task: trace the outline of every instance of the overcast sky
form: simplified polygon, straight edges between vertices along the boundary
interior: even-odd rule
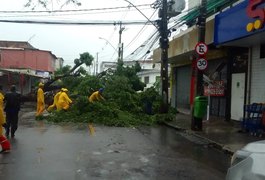
[[[65,64],[73,65],[73,59],[78,58],[80,53],[87,52],[94,56],[98,53],[99,61],[115,61],[118,55],[115,50],[118,46],[119,34],[119,26],[110,25],[108,26],[98,26],[56,25],[22,24],[10,23],[4,23],[0,22],[0,40],[21,41],[27,41],[36,48],[50,51],[58,57],[62,57],[65,61]],[[56,20],[63,21],[89,21],[93,20],[108,21],[116,21],[143,20],[147,21],[147,19],[139,12],[134,8],[105,10],[100,13],[98,11],[94,11],[54,13],[23,13],[8,13],[2,11],[30,11],[30,8],[26,8],[22,5],[26,4],[27,0],[10,0],[6,1],[0,1],[0,20],[47,20],[52,21]],[[145,26],[143,25],[124,25],[125,29],[122,33],[122,41],[124,44],[124,57],[126,57],[142,44],[155,32],[156,28],[152,25]],[[124,0],[80,0],[82,6],[76,6],[70,5],[60,8],[64,0],[58,3],[58,0],[53,0],[53,3],[49,3],[48,10],[62,10],[106,8],[117,7],[125,7],[130,4]],[[155,10],[150,7],[144,6],[139,8],[144,15],[153,20],[158,19],[157,14],[151,17]],[[135,5],[152,4],[156,0],[131,0],[129,1]],[[47,10],[41,7],[37,7],[36,10]],[[104,39],[99,39],[100,36]],[[107,12],[112,11],[111,14]]]

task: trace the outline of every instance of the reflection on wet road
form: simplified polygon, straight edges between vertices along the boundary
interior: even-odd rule
[[[215,180],[224,179],[226,171],[229,161],[229,157],[218,151],[208,148],[206,143],[189,135],[180,133],[170,128],[161,126],[155,127],[127,128],[111,127],[107,127],[89,124],[83,124],[73,125],[69,124],[53,125],[38,121],[28,119],[22,121],[17,132],[16,139],[11,139],[12,147],[12,152],[8,154],[0,154],[0,179],[15,180],[55,180],[59,179],[66,180],[105,179],[111,180],[124,179],[135,179],[139,180],[150,179],[190,179],[203,180],[208,179]]]

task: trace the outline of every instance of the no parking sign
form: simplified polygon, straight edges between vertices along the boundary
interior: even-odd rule
[[[208,47],[205,43],[201,42],[197,43],[197,45],[195,47],[195,49],[196,53],[202,56],[206,54],[208,51]]]

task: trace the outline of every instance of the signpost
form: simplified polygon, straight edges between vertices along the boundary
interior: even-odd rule
[[[208,61],[204,58],[206,54],[208,51],[208,47],[205,43],[201,42],[200,42],[196,44],[195,49],[196,53],[200,56],[199,57],[196,64],[198,66],[196,66],[198,70],[202,71],[206,69],[208,66]]]
[[[195,47],[195,50],[198,55],[198,58],[196,62],[196,66],[198,71],[197,70],[197,92],[199,92],[199,94],[202,94],[203,89],[202,88],[203,85],[202,80],[203,72],[198,72],[200,71],[204,71],[208,66],[208,62],[205,57],[205,56],[208,51],[208,46],[203,42],[198,42]],[[208,95],[207,115],[207,120],[209,120],[210,104],[209,106],[210,100],[210,95]],[[199,91],[198,89],[199,87],[200,89]]]

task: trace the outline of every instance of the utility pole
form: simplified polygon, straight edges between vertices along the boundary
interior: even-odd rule
[[[207,67],[207,60],[203,59],[205,57],[201,56],[206,54],[205,53],[204,49],[200,55],[201,49],[200,45],[204,44],[204,46],[208,46],[206,45],[205,44],[205,36],[207,8],[207,0],[201,0],[201,5],[199,10],[199,14],[197,22],[198,28],[198,43],[195,48],[197,55],[194,59],[193,57],[192,65],[192,69],[191,90],[191,100],[190,98],[192,112],[191,121],[191,129],[194,130],[202,130],[202,118],[196,117],[194,115],[194,103],[192,97],[193,99],[194,94],[196,94],[196,96],[203,96],[204,89],[203,88],[203,71],[201,71]],[[196,85],[195,89],[192,83],[194,83],[194,81]],[[199,69],[199,67],[203,67],[201,66],[202,64],[204,68]],[[197,46],[199,46],[199,50],[198,51]],[[205,64],[201,63],[204,62]]]
[[[96,76],[98,73],[98,55],[99,53],[97,51],[96,56]]]
[[[119,38],[118,51],[118,62],[123,62],[123,44],[121,40],[123,30],[126,28],[122,27],[122,22],[118,23],[120,24],[119,34]]]
[[[161,56],[161,71],[162,91],[162,100],[160,110],[161,113],[167,113],[168,111],[168,49],[169,45],[168,34],[167,10],[168,8],[167,4],[167,0],[162,0],[162,7],[159,12],[159,17],[160,19],[158,21],[160,36],[160,40]]]
[[[199,42],[205,43],[205,36],[206,24],[207,6],[207,0],[201,0],[201,4],[199,12],[200,12],[198,19],[198,23],[197,21],[198,27],[198,42],[201,43]],[[196,91],[196,95],[199,96],[203,95],[203,71],[201,71],[197,69],[197,82]]]

